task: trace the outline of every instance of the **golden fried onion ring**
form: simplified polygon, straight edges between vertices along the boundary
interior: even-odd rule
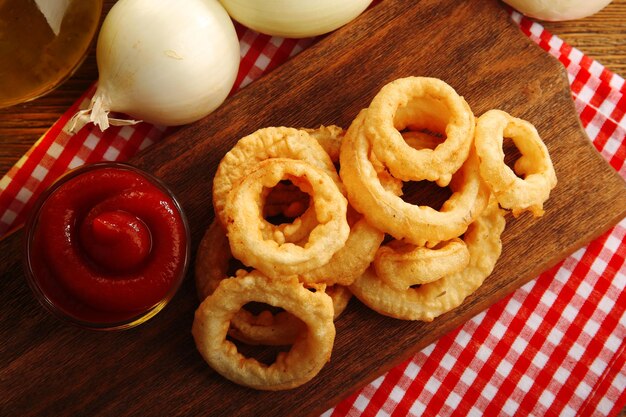
[[[394,240],[378,249],[373,264],[376,275],[389,286],[397,290],[404,290],[413,285],[424,284],[435,281],[445,276],[453,274],[462,270],[469,264],[470,255],[466,245],[461,239],[456,238],[440,244],[433,248],[419,247],[400,241]]]
[[[298,334],[305,329],[304,323],[293,315],[284,311],[273,314],[268,311],[263,311],[256,315],[242,308],[232,319],[229,335],[238,340],[251,345],[284,346],[293,344]],[[205,233],[199,245],[196,257],[195,270],[195,283],[200,302],[213,293],[221,281],[228,278],[229,261],[233,259],[224,229],[218,221],[214,220]],[[333,285],[335,286],[327,286],[325,291],[333,300],[334,318],[337,319],[345,309],[352,295],[346,286]]]
[[[229,335],[234,338],[248,344],[255,344],[273,346],[291,345],[297,336],[305,327],[303,323],[294,316],[284,311],[273,314],[268,311],[263,311],[256,315],[245,309],[242,309],[232,317]],[[198,296],[201,301],[213,293],[224,279],[228,278],[229,263],[232,259],[228,240],[222,225],[215,219],[205,233],[197,251],[195,267],[195,280]]]
[[[330,177],[323,171],[303,161],[279,158],[274,158],[259,163],[257,169],[240,181],[229,195],[225,209],[227,217],[227,232],[233,256],[247,265],[257,269],[272,278],[301,273],[328,263],[334,254],[345,245],[350,229],[346,219],[347,201]],[[289,180],[311,196],[318,223],[311,232],[308,240],[304,246],[288,242],[283,244],[263,237],[262,207],[259,201],[264,187],[271,188],[284,179]]]
[[[297,387],[312,379],[330,359],[335,336],[335,329],[333,321],[333,308],[331,298],[323,292],[310,292],[295,277],[279,280],[270,279],[255,271],[244,276],[223,280],[213,294],[205,299],[196,311],[192,329],[192,333],[198,350],[209,365],[224,377],[238,384],[261,390],[283,390]],[[307,331],[300,333],[289,351],[279,353],[274,363],[268,366],[252,358],[247,358],[240,354],[234,344],[226,339],[231,319],[247,303],[252,301],[261,302],[280,307],[293,314],[306,323]]]
[[[505,226],[504,211],[500,209],[495,198],[491,198],[488,206],[477,220],[470,225],[464,236],[464,240],[470,253],[470,260],[468,266],[461,271],[444,277],[436,281],[422,285],[417,288],[410,288],[402,290],[396,290],[377,277],[374,268],[370,268],[349,287],[352,293],[361,301],[372,309],[381,314],[398,319],[429,321],[459,306],[463,300],[481,286],[485,278],[491,274],[500,255],[502,247],[500,237]]]
[[[272,238],[282,243],[287,242],[294,243],[308,236],[310,232],[317,224],[314,209],[314,207],[305,206],[302,201],[298,201],[298,195],[303,193],[296,191],[290,197],[287,193],[294,188],[278,184],[272,191],[272,197],[274,204],[277,200],[287,201],[291,198],[292,202],[281,210],[281,206],[268,206],[267,200],[263,210],[269,215],[277,212],[295,219],[290,223],[282,224],[277,227],[268,226],[265,230],[268,232],[263,235],[267,238]],[[328,155],[333,163],[338,163],[341,142],[345,132],[341,127],[333,125],[327,126],[322,125],[316,129],[306,128],[300,129],[309,134],[309,136],[317,141]]]
[[[533,125],[521,119],[513,117],[503,111],[497,110],[490,110],[481,116],[477,121],[475,145],[480,161],[480,172],[484,180],[490,188],[503,208],[512,210],[513,215],[517,216],[522,212],[528,210],[536,217],[543,216],[543,203],[548,199],[550,192],[557,184],[557,179],[548,150]],[[504,162],[503,137],[511,138],[522,155],[515,163],[513,172]],[[515,174],[524,175],[523,180]]]
[[[424,77],[408,77],[396,80],[384,86],[373,99],[369,107],[364,123],[364,133],[369,140],[376,155],[390,171],[393,176],[404,181],[418,181],[422,180],[435,181],[441,186],[447,186],[454,172],[458,170],[467,158],[474,135],[474,116],[468,104],[451,86],[439,79]],[[414,149],[406,143],[400,131],[408,127],[413,130],[424,129],[435,132],[445,132],[446,139],[434,149]]]
[[[306,131],[284,127],[269,127],[260,129],[249,135],[240,139],[235,145],[221,160],[213,181],[213,203],[215,215],[224,226],[226,225],[226,217],[224,211],[228,195],[236,184],[254,170],[259,162],[273,158],[288,158],[302,160],[325,171],[343,192],[343,186],[340,181],[333,164],[328,155],[317,141],[309,136]],[[293,225],[287,224],[275,226],[266,221],[265,229],[269,235],[284,234],[284,241],[292,241],[299,240],[297,236],[290,235],[300,227],[300,222],[310,226],[315,218],[315,214],[307,211],[294,221]]]
[[[340,175],[345,184],[349,199],[354,208],[363,214],[369,223],[390,234],[397,239],[404,239],[418,246],[432,245],[461,235],[484,207],[488,198],[488,189],[482,181],[478,171],[478,162],[475,152],[471,151],[467,160],[454,175],[450,184],[453,194],[443,205],[439,211],[427,206],[418,206],[407,203],[391,191],[385,189],[372,162],[369,158],[371,147],[363,131],[363,121],[369,110],[362,110],[348,130],[343,141],[340,158]]]

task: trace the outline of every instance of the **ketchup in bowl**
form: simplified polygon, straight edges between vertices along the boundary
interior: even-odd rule
[[[118,163],[99,163],[74,170],[57,181],[38,201],[27,224],[25,267],[29,284],[41,303],[54,314],[75,324],[96,329],[122,329],[138,325],[158,313],[173,296],[185,275],[189,257],[189,231],[182,209],[173,195],[158,179],[129,165]]]

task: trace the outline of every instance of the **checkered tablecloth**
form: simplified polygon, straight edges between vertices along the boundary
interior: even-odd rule
[[[626,255],[626,219],[619,225],[462,326],[355,393],[327,412],[324,416],[487,415],[616,415],[626,404],[626,273],[624,263]],[[164,137],[168,129],[146,124],[109,129],[104,134],[91,126],[70,137],[61,131],[72,114],[95,93],[92,87],[64,115],[0,181],[0,236],[22,222],[37,195],[67,169],[102,160],[124,160]],[[549,33],[538,24],[512,11],[511,16],[525,34],[562,62],[567,69],[577,111],[590,139],[613,168],[626,178],[626,87],[623,79]],[[237,26],[241,47],[242,62],[236,84],[237,89],[253,81],[312,44],[314,40],[292,40],[268,37]]]

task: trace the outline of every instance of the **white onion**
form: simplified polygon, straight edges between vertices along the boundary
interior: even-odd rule
[[[220,0],[233,19],[254,30],[268,35],[292,38],[301,38],[315,36],[327,33],[340,27],[352,20],[365,10],[372,0]]]
[[[560,21],[580,19],[596,13],[609,4],[613,0],[502,0],[524,14],[528,16],[547,21]]]
[[[217,0],[119,0],[107,15],[100,32],[97,47],[97,58],[99,74],[98,87],[89,109],[80,111],[68,126],[71,131],[77,130],[91,120],[103,130],[112,125],[132,124],[137,122],[110,118],[109,111],[124,113],[134,118],[158,125],[173,126],[193,122],[205,116],[217,108],[225,99],[233,86],[239,66],[240,52],[238,39],[234,26],[227,13]]]

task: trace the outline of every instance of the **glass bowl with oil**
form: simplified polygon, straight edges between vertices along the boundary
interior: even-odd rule
[[[87,55],[99,25],[104,0],[0,0],[0,108],[22,103],[44,95],[54,89],[73,74]]]

